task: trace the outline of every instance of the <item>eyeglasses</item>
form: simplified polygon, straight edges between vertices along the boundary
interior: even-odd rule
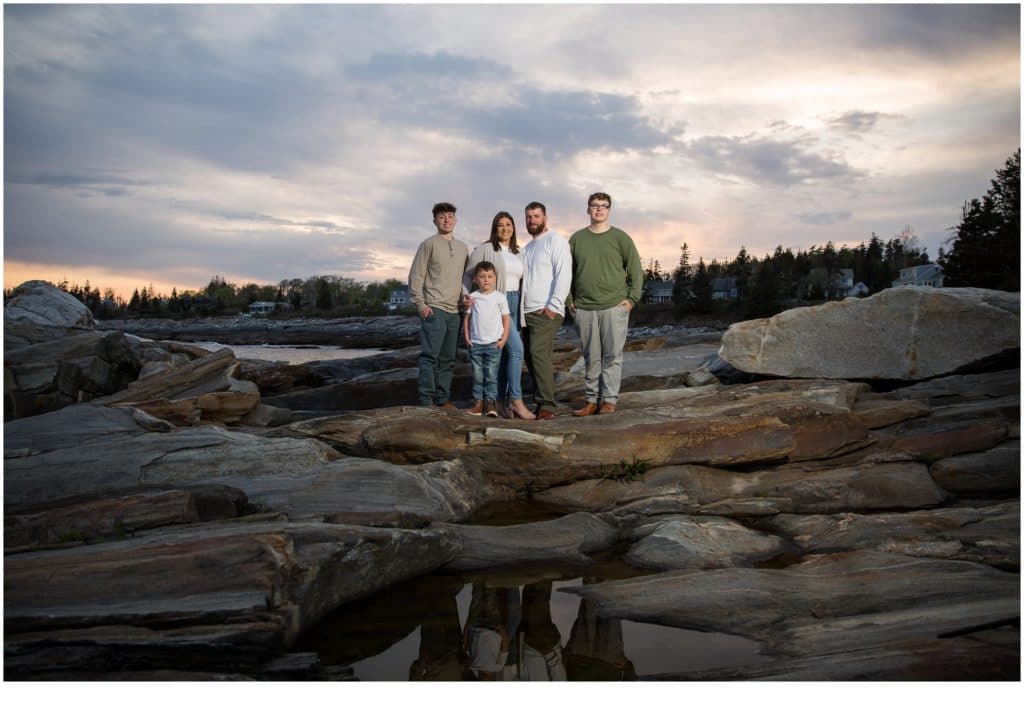
[[[600,204],[596,203],[594,204],[590,204],[589,207],[596,210],[610,210],[610,204]]]

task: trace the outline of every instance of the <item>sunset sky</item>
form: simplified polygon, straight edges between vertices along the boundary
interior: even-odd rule
[[[457,237],[472,244],[486,238],[495,212],[511,211],[524,238],[523,205],[534,199],[547,204],[551,228],[565,235],[587,224],[586,196],[599,189],[613,196],[612,222],[633,235],[645,264],[655,258],[670,272],[686,240],[694,258],[733,258],[741,246],[760,258],[780,244],[797,250],[830,241],[855,245],[876,232],[886,240],[910,225],[934,259],[967,198],[980,197],[1020,140],[1020,18],[1018,5],[402,5],[6,5],[4,9],[4,286],[36,278],[113,287],[126,297],[134,287],[198,289],[216,274],[241,285],[328,273],[363,280],[405,278],[417,243],[433,232],[430,207],[442,199],[458,205]]]

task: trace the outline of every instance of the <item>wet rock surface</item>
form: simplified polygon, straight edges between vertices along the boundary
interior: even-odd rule
[[[472,573],[499,578],[502,567],[580,567],[616,551],[644,576],[587,581],[572,590],[592,615],[736,635],[757,641],[771,662],[660,677],[668,679],[1015,679],[1019,677],[1019,361],[994,368],[957,358],[925,359],[895,382],[866,381],[891,374],[829,369],[804,377],[765,377],[737,367],[725,372],[717,333],[643,333],[628,344],[618,411],[578,420],[568,411],[581,400],[582,366],[572,333],[560,335],[556,354],[559,418],[542,422],[491,419],[399,402],[415,385],[415,348],[359,359],[285,368],[269,363],[238,362],[229,351],[211,353],[179,340],[146,341],[118,330],[78,328],[79,320],[62,314],[17,320],[22,336],[5,354],[5,402],[29,410],[9,414],[4,429],[5,571],[5,673],[8,679],[229,679],[352,678],[351,670],[320,668],[314,654],[291,651],[295,640],[333,609],[428,573]],[[914,338],[893,335],[879,362],[899,365],[950,320],[950,306],[970,304],[977,323],[1012,315],[1015,301],[977,291],[896,306],[878,294],[872,323],[899,327],[908,308],[917,315]],[[402,318],[324,323],[332,332],[372,341],[409,335]],[[513,501],[546,507],[561,515],[522,523],[471,522],[479,512],[498,513]],[[851,309],[828,304],[812,310],[819,328],[850,328]],[[229,335],[193,337],[230,343],[267,341],[251,319]],[[777,317],[765,322],[810,345],[818,341],[799,324]],[[919,382],[943,363],[969,370]],[[979,345],[967,354],[983,360],[994,349]]]

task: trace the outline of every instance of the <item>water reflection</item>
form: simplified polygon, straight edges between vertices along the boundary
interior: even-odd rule
[[[601,581],[598,577],[564,573],[521,573],[481,576],[433,575],[398,585],[365,600],[343,607],[304,636],[295,646],[297,650],[317,651],[324,666],[352,667],[354,677],[362,680],[409,681],[629,681],[639,676],[764,662],[755,642],[736,637],[602,617],[593,603],[557,590],[568,585]]]

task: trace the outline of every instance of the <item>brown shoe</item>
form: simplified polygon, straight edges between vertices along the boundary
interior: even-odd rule
[[[513,418],[528,420],[532,420],[536,419],[536,415],[528,409],[522,399],[517,399],[508,404],[512,419]]]
[[[483,408],[485,415],[489,417],[498,418],[499,415],[496,409],[495,402],[494,400],[485,400]]]
[[[602,414],[607,414],[614,413],[616,409],[615,404],[605,402],[601,404],[599,411]]]
[[[544,409],[539,409],[536,415],[536,420],[551,420],[556,418],[556,414],[550,410]]]
[[[577,417],[584,417],[592,415],[598,413],[598,405],[594,403],[587,403],[584,407],[573,411],[573,415]]]
[[[459,409],[450,401],[445,403],[436,405],[438,408],[446,410],[455,410]]]
[[[496,405],[496,410],[499,417],[505,419],[513,419],[515,417],[510,407],[510,403],[505,400],[497,400]]]
[[[473,416],[481,416],[483,413],[483,403],[481,400],[477,400],[474,404],[471,409],[468,410],[468,413]]]

